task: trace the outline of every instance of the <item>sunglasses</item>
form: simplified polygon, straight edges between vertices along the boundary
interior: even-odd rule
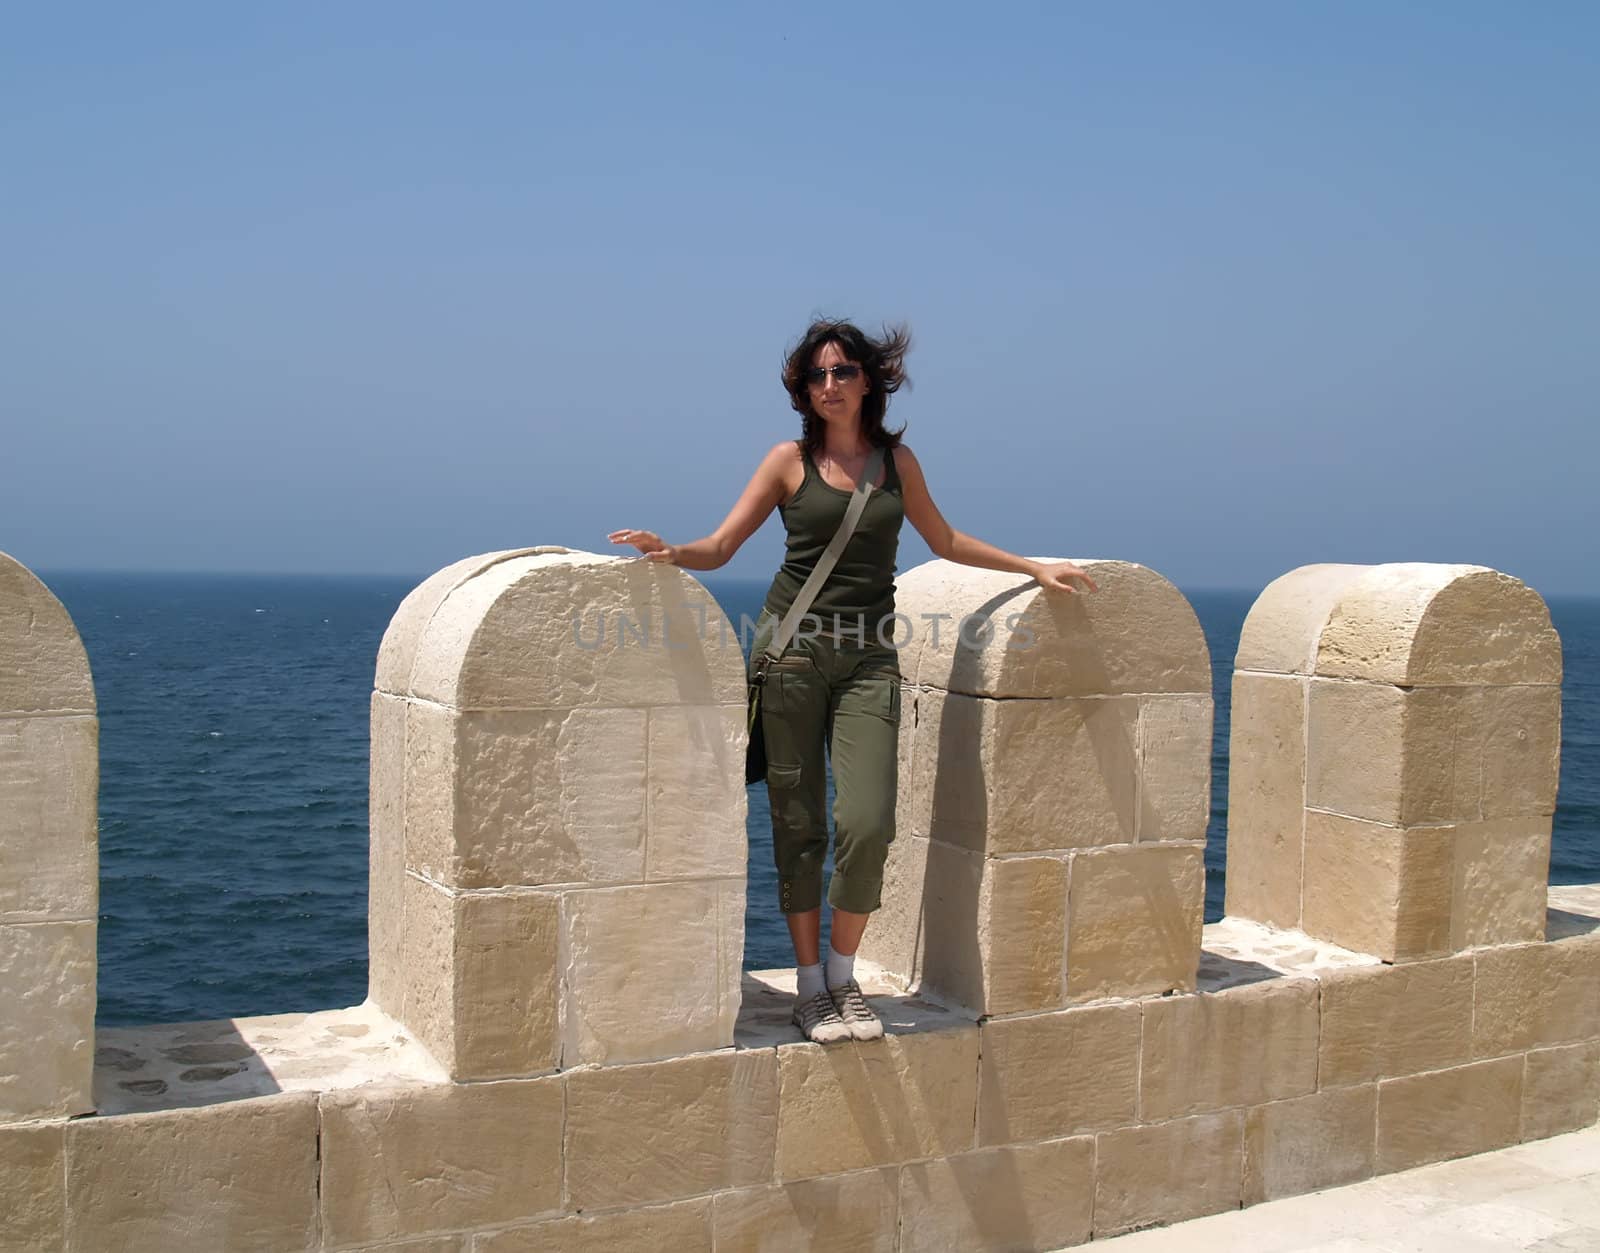
[[[809,387],[820,387],[824,385],[830,373],[838,384],[844,384],[856,380],[862,373],[862,366],[846,363],[823,368],[811,368],[802,376]]]

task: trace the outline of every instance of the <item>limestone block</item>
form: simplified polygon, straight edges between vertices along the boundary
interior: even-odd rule
[[[715,1247],[719,1253],[807,1253],[850,1249],[859,1253],[895,1253],[899,1207],[899,1172],[891,1167],[719,1193],[714,1200]]]
[[[1321,1034],[1319,1050],[1319,1087],[1328,1088],[1447,1068],[1470,1060],[1473,1034],[1473,960],[1470,955],[1397,966],[1352,967],[1321,976]]]
[[[1067,1001],[1074,1003],[1106,996],[1135,996],[1193,990],[1199,959],[1204,890],[1203,844],[1163,844],[1126,846],[1076,852],[1071,856],[1067,925]]]
[[[9,922],[92,920],[96,915],[98,875],[96,832],[98,788],[98,721],[92,714],[55,717],[0,718],[0,919]]]
[[[1243,1114],[1237,1110],[1102,1133],[1097,1136],[1094,1232],[1096,1239],[1156,1223],[1168,1223],[1236,1208],[1241,1202]]]
[[[713,1253],[711,1197],[675,1203],[606,1213],[575,1215],[476,1236],[473,1253],[687,1253]]]
[[[1305,683],[1298,678],[1235,671],[1232,680],[1228,785],[1226,914],[1286,929],[1299,929],[1301,916],[1301,885],[1305,811]]]
[[[1264,589],[1251,608],[1241,630],[1234,672],[1249,670],[1290,675],[1308,675],[1313,672],[1318,640],[1329,615],[1348,587],[1371,567],[1345,564],[1320,564],[1301,567],[1277,578]]]
[[[979,944],[982,958],[983,996],[965,1003],[988,1014],[1059,1008],[1062,1004],[1062,938],[1066,931],[1068,865],[1059,859],[1041,857],[990,859],[985,863],[980,904]],[[935,973],[930,951],[929,978]]]
[[[1518,580],[1485,567],[1418,563],[1395,563],[1371,567],[1344,589],[1328,617],[1318,642],[1316,674],[1364,678],[1405,687],[1448,686],[1467,684],[1560,684],[1561,648],[1542,598]]]
[[[472,1234],[464,1233],[396,1242],[388,1242],[378,1245],[364,1245],[350,1253],[471,1253]]]
[[[913,785],[913,811],[927,813],[926,833],[936,840],[991,854],[1013,853],[1132,842],[1138,836],[1139,799],[1138,698],[1021,700],[1001,700],[929,691],[919,707]]]
[[[740,879],[671,882],[637,886],[563,892],[563,1065],[638,1061],[730,1046],[739,1007],[746,883]]]
[[[317,1247],[318,1119],[315,1095],[293,1093],[193,1108],[71,1121],[66,1128],[67,1248],[114,1249],[131,1253],[166,1253],[181,1249],[222,1249],[271,1253]]]
[[[96,923],[87,921],[0,925],[0,1069],[0,1123],[76,1115],[92,1111],[91,1087],[94,1019],[96,1002]]]
[[[908,682],[901,682],[901,717],[898,731],[897,752],[897,806],[896,817],[897,837],[915,835],[927,837],[929,833],[931,796],[927,788],[919,786],[916,760],[922,722],[933,715],[936,703],[944,694],[920,689]]]
[[[1391,825],[1400,825],[1403,820],[1405,745],[1403,721],[1405,694],[1395,687],[1356,681],[1316,679],[1309,686],[1307,723],[1306,806]]]
[[[27,567],[0,551],[0,716],[44,712],[93,714],[96,708],[92,680],[86,654],[70,615],[46,586]]]
[[[1154,571],[1125,561],[1085,560],[1078,562],[1100,585],[1096,594],[1048,594],[1034,581],[1012,574],[961,567],[942,561],[927,562],[897,580],[896,609],[911,620],[914,638],[901,654],[902,674],[920,686],[991,697],[1057,697],[1158,692],[1210,693],[1210,665],[1204,637],[1191,607],[1176,588]],[[942,615],[936,637],[931,615]]]
[[[887,1036],[883,1040],[845,1047],[804,1044],[778,1050],[781,1116],[778,1125],[777,1178],[785,1181],[954,1154],[973,1147],[977,1089],[978,1029],[969,1029]]]
[[[871,917],[857,954],[883,969],[902,987],[912,987],[922,983],[925,936],[929,917],[939,917],[937,900],[929,900],[929,893],[938,894],[939,883],[928,884],[927,875],[930,842],[926,839],[902,833],[890,844],[885,865],[880,909]],[[943,845],[939,857],[965,865],[973,859]],[[968,904],[968,918],[976,925],[976,890]],[[963,893],[957,893],[957,902],[969,900]],[[952,929],[942,925],[936,929],[940,934]],[[958,942],[951,945],[959,952],[961,946]]]
[[[901,1174],[901,1240],[907,1249],[1055,1249],[1088,1241],[1093,1227],[1094,1189],[1094,1139],[1088,1136],[1024,1146],[991,1148],[903,1167]]]
[[[1455,951],[1480,946],[1538,942],[1545,939],[1551,837],[1551,818],[1539,817],[1519,819],[1500,819],[1456,826],[1452,836],[1454,862],[1450,945]]]
[[[411,678],[420,642],[429,623],[446,598],[464,582],[494,565],[515,557],[530,555],[536,550],[516,549],[478,555],[460,560],[434,573],[415,588],[402,600],[381,641],[376,668],[375,689],[382,692],[404,696],[412,691]]]
[[[747,797],[743,780],[746,728],[745,704],[705,707],[665,707],[649,710],[647,763],[648,817],[644,877],[651,880],[684,877],[743,876],[747,868],[748,840],[746,831]]]
[[[1162,841],[1205,841],[1210,812],[1210,797],[1213,701],[1209,695],[1153,696],[1141,698],[1139,712],[1139,813],[1138,838],[1141,842]]]
[[[444,1086],[366,1087],[321,1094],[321,1219],[325,1244],[335,1247],[504,1223],[560,1210],[563,1110],[562,1078],[555,1076],[536,1080]]]
[[[1600,1116],[1600,1040],[1532,1051],[1526,1054],[1520,1134],[1523,1141],[1548,1137],[1592,1126]]]
[[[1275,979],[1203,995],[1180,996],[1145,1002],[1139,1074],[1141,1121],[1159,1122],[1184,1115],[1237,1106],[1255,1105],[1308,1094],[1316,1088],[1319,1021],[1317,983],[1308,979]]]
[[[441,603],[422,632],[411,677],[412,694],[458,709],[564,709],[580,707],[633,707],[675,704],[740,704],[745,698],[744,665],[737,641],[719,607],[703,586],[679,569],[643,561],[575,552],[511,557],[459,584]]]
[[[567,1075],[565,1159],[567,1206],[583,1210],[647,1204],[771,1181],[778,1128],[777,1053],[771,1049],[699,1055],[646,1064],[573,1071]]]
[[[1304,877],[1301,927],[1307,934],[1393,962],[1413,961],[1451,952],[1455,838],[1453,828],[1403,829],[1310,809],[1305,814]]]
[[[402,1020],[456,1080],[533,1075],[559,1065],[558,990],[559,898],[536,892],[452,894],[413,876],[406,879],[405,999]]]
[[[1485,949],[1476,954],[1476,1003],[1472,1026],[1473,1056],[1489,1057],[1600,1037],[1600,944],[1569,941]]]
[[[65,1248],[64,1122],[0,1127],[0,1216],[0,1253],[58,1253]]]
[[[1081,1007],[1053,1013],[985,1020],[980,1028],[978,1143],[985,1146],[1041,1140],[1118,1127],[1135,1122],[1138,1086],[1141,1009],[1136,1003]]]
[[[1376,1167],[1380,1174],[1517,1144],[1522,1100],[1523,1058],[1508,1057],[1384,1081],[1378,1085]]]
[[[405,858],[403,841],[406,705],[401,698],[375,691],[371,698],[369,776],[369,881],[368,904],[369,959],[369,999],[396,1017],[403,1013],[405,974],[403,965],[405,874]]]
[[[1376,1084],[1334,1089],[1254,1107],[1246,1111],[1244,1138],[1244,1205],[1296,1195],[1367,1179],[1373,1174],[1377,1103]]]
[[[552,711],[489,711],[460,714],[426,703],[413,703],[407,722],[406,840],[408,866],[445,885],[466,888],[639,881],[644,874],[647,710],[639,709],[583,709]]]

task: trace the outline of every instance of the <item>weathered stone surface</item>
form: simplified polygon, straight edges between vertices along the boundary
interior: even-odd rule
[[[923,864],[915,914],[908,910],[903,921],[914,929],[901,933],[900,940],[915,943],[917,983],[942,1002],[971,1008],[983,1005],[986,994],[983,965],[985,946],[982,936],[984,859],[980,854],[935,841],[920,841],[908,860]],[[892,901],[887,878],[883,898],[885,905],[898,912],[900,905]],[[897,865],[898,838],[891,847],[890,865]],[[872,950],[862,949],[873,961],[880,950],[875,939]],[[876,914],[865,935],[872,938],[879,922]]]
[[[561,1209],[562,1079],[553,1077],[526,1081],[410,1088],[360,1088],[321,1096],[321,1212],[324,1242],[332,1247],[509,1222]]]
[[[896,608],[912,620],[915,638],[901,654],[902,673],[921,686],[982,696],[1058,697],[1151,692],[1210,692],[1209,656],[1195,613],[1175,587],[1154,571],[1125,561],[1079,560],[1100,588],[1092,594],[1050,594],[1022,576],[931,561],[896,579]],[[943,615],[936,641],[932,622],[923,615]],[[958,627],[968,615],[978,616],[963,632]]]
[[[555,711],[492,711],[458,714],[421,703],[413,705],[409,738],[406,829],[409,866],[446,885],[467,888],[578,883],[637,882],[644,876],[647,711],[640,709],[582,709]]]
[[[714,1210],[715,1246],[719,1253],[806,1253],[849,1249],[858,1253],[895,1253],[899,1203],[899,1170],[886,1168],[718,1193]]]
[[[1062,975],[1062,939],[1066,933],[1067,863],[1054,858],[1024,857],[986,861],[980,905],[979,941],[982,954],[984,995],[968,1007],[990,1014],[1057,1008],[1063,1004]]]
[[[429,623],[445,599],[462,583],[494,565],[512,558],[534,554],[533,548],[486,553],[460,560],[436,572],[415,588],[403,599],[388,627],[380,645],[376,668],[375,689],[400,696],[412,692],[411,678],[419,643]]]
[[[576,1215],[486,1234],[477,1235],[472,1253],[680,1253],[712,1253],[712,1198],[700,1199],[592,1215]]]
[[[419,641],[410,685],[416,695],[459,709],[549,709],[739,703],[745,698],[744,663],[719,607],[702,585],[678,569],[636,560],[574,552],[514,557],[486,569],[453,590],[430,619]]]
[[[1157,1223],[1172,1222],[1234,1208],[1240,1204],[1243,1143],[1242,1111],[1225,1112],[1103,1133],[1096,1138],[1096,1186],[1093,1235],[1098,1238]]]
[[[873,915],[858,950],[858,957],[877,965],[903,987],[913,987],[922,981],[924,933],[929,910],[927,872],[930,843],[927,839],[901,833],[890,845],[885,865],[880,909]],[[976,923],[976,897],[971,900],[969,917]],[[943,856],[961,856],[954,849]]]
[[[0,551],[0,716],[44,712],[94,714],[96,706],[87,656],[72,620],[59,601],[32,572],[8,555]]]
[[[317,1099],[309,1094],[288,1094],[191,1109],[76,1120],[66,1126],[67,1248],[113,1249],[136,1253],[164,1253],[181,1249],[222,1249],[271,1253],[317,1247],[318,1141]]]
[[[1404,704],[1404,752],[1402,820],[1407,824],[1427,822],[1469,822],[1486,818],[1549,815],[1554,811],[1559,763],[1560,694],[1556,687],[1471,688],[1421,688],[1406,694]]]
[[[1307,724],[1306,806],[1394,826],[1402,823],[1403,772],[1406,763],[1403,718],[1405,694],[1395,687],[1373,683],[1315,678],[1309,685]]]
[[[973,1147],[977,1080],[978,1028],[885,1037],[882,1041],[844,1046],[797,1045],[778,1050],[781,1112],[777,1156],[777,1178],[786,1181],[957,1153]]]
[[[406,976],[403,963],[405,878],[404,807],[406,704],[402,698],[375,691],[371,697],[369,776],[369,880],[368,905],[369,999],[397,1018],[402,1015]]]
[[[96,831],[98,790],[98,721],[93,715],[0,719],[0,921],[13,922],[92,920],[96,915],[98,876]]]
[[[1454,863],[1450,947],[1457,950],[1480,946],[1537,942],[1545,940],[1551,836],[1551,818],[1499,819],[1457,826],[1452,835]]]
[[[1521,1140],[1540,1139],[1592,1126],[1600,1116],[1600,1040],[1532,1051],[1526,1054],[1520,1133]]]
[[[743,939],[745,883],[739,878],[572,891],[562,896],[564,977],[563,1066],[592,1062],[609,1064],[666,1057],[731,1045],[738,1011]]]
[[[482,1079],[524,1076],[555,1068],[560,1058],[557,956],[559,943],[559,902],[552,896],[535,893],[462,895],[455,900],[455,1078]]]
[[[1278,979],[1210,994],[1173,997],[1145,1002],[1139,1074],[1141,1122],[1158,1122],[1193,1113],[1280,1100],[1310,1093],[1316,1088],[1318,1040],[1318,990],[1315,981]]]
[[[0,1122],[50,1118],[85,1113],[92,1109],[91,1095],[94,1017],[96,1001],[96,923],[89,921],[0,925],[0,1069]]]
[[[1373,1175],[1377,1101],[1376,1084],[1325,1091],[1254,1107],[1245,1112],[1243,1203],[1247,1205],[1359,1181]]]
[[[1307,934],[1394,962],[1412,961],[1451,952],[1455,833],[1451,828],[1403,829],[1310,809],[1305,814],[1304,874],[1302,928]]]
[[[1067,929],[1067,1000],[1074,1003],[1106,996],[1131,996],[1193,990],[1198,966],[1204,891],[1203,845],[1163,844],[1127,846],[1077,852],[1071,855]]]
[[[1313,671],[1318,639],[1331,612],[1347,588],[1371,567],[1345,564],[1319,564],[1300,567],[1271,582],[1256,600],[1242,626],[1234,672],[1249,670],[1291,675],[1310,675]]]
[[[1384,1173],[1507,1146],[1518,1141],[1522,1096],[1523,1058],[1510,1057],[1384,1081],[1378,1085],[1376,1168]]]
[[[555,895],[536,892],[452,894],[413,875],[405,879],[405,994],[401,1019],[456,1080],[524,1076],[552,1069],[560,1063],[558,965],[560,902]]]
[[[1322,978],[1319,1087],[1327,1088],[1446,1068],[1470,1060],[1473,1030],[1473,957],[1460,957],[1396,966],[1360,967],[1330,973]]]
[[[700,1055],[647,1064],[574,1071],[568,1074],[565,1143],[566,1192],[569,1208],[588,1209],[645,1204],[771,1181],[778,1128],[777,1053],[769,1049]]]
[[[377,1245],[364,1245],[348,1253],[472,1253],[471,1247],[472,1236],[466,1232],[452,1235],[440,1236],[397,1242],[388,1242]]]
[[[1285,928],[1299,928],[1301,914],[1301,884],[1305,813],[1305,682],[1299,678],[1235,671],[1232,680],[1228,786],[1226,914]]]
[[[1209,820],[1213,705],[1210,695],[1152,696],[1141,699],[1139,713],[1139,810],[1138,839],[1142,842],[1165,841],[1204,841]]]
[[[1135,1122],[1138,1087],[1141,1006],[1128,1003],[1081,1007],[1053,1013],[985,1020],[980,1027],[978,1141],[985,1146],[1041,1140],[1118,1127]]]
[[[0,1216],[0,1253],[57,1253],[65,1248],[64,1124],[60,1122],[0,1127]]]
[[[645,878],[652,879],[735,876],[745,874],[748,851],[746,824],[747,795],[743,781],[746,705],[704,707],[666,707],[649,710],[647,763],[648,810]]]
[[[1019,700],[996,700],[934,691],[926,693],[917,715],[913,811],[927,813],[927,833],[936,840],[991,854],[1036,851],[1132,842],[1137,836],[1139,811],[1138,698]]]
[[[905,1167],[901,1173],[901,1241],[906,1249],[1056,1249],[1088,1240],[1093,1227],[1094,1189],[1094,1139],[1087,1136],[1024,1146],[990,1148]]]
[[[1600,1037],[1600,943],[1568,940],[1558,943],[1521,945],[1481,950],[1476,955],[1476,1003],[1472,1026],[1473,1056],[1488,1057]]]
[[[1516,579],[1481,566],[1418,563],[1395,563],[1373,567],[1345,588],[1319,637],[1317,674],[1365,678],[1407,687],[1477,684],[1560,684],[1561,649],[1541,597]]]

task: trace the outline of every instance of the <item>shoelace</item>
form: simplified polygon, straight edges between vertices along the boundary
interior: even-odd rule
[[[865,1000],[859,986],[852,982],[835,991],[839,993],[842,1005],[837,1006],[842,1016],[849,1017],[871,1018],[875,1016]]]
[[[840,1020],[838,1011],[828,993],[824,991],[816,994],[802,1005],[801,1012],[803,1021],[809,1024],[824,1022],[830,1019]]]

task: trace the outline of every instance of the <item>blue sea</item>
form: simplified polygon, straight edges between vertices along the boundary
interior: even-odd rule
[[[359,1003],[366,991],[367,788],[368,704],[378,643],[398,603],[420,578],[201,576],[64,573],[44,576],[78,623],[94,671],[101,721],[99,1022],[126,1025],[311,1010]],[[1552,600],[1549,604],[1565,653],[1563,758],[1551,878],[1559,883],[1600,881],[1600,600]],[[1216,699],[1212,817],[1208,837],[1207,919],[1221,916],[1227,777],[1228,702],[1232,657],[1254,592],[1188,591],[1211,647]],[[750,886],[745,966],[753,969],[793,964],[786,931],[776,907],[765,789],[750,789]],[[766,583],[707,579],[731,620],[758,611]]]

